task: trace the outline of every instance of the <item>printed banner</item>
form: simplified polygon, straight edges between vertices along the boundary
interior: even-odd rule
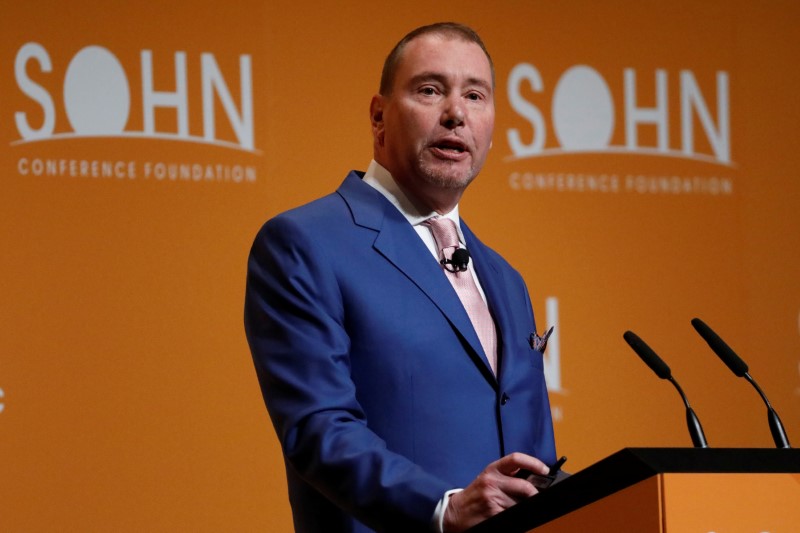
[[[689,324],[700,316],[742,356],[780,414],[791,438],[800,439],[800,252],[800,152],[796,148],[800,118],[797,23],[800,7],[791,2],[602,2],[471,3],[435,6],[412,2],[399,11],[359,1],[322,7],[294,2],[141,2],[116,6],[83,0],[62,5],[54,2],[7,3],[0,25],[0,172],[2,176],[2,333],[0,337],[0,454],[5,474],[0,493],[0,515],[8,530],[292,530],[280,449],[261,398],[243,331],[242,312],[247,253],[256,231],[267,218],[333,190],[350,169],[366,169],[372,155],[368,111],[385,55],[402,35],[418,25],[446,19],[471,24],[483,37],[495,61],[497,121],[489,161],[462,201],[460,213],[481,238],[517,267],[529,286],[540,331],[555,325],[545,357],[558,448],[574,472],[625,446],[691,446],[679,397],[638,359],[621,338],[626,329],[636,332],[668,363],[691,400],[712,447],[772,447],[761,399],[719,361]]]

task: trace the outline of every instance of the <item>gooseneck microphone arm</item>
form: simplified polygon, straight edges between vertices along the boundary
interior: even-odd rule
[[[776,448],[791,448],[785,429],[775,409],[773,408],[766,395],[748,371],[744,376],[747,381],[750,382],[759,394],[767,407],[767,413],[770,430]]]
[[[752,384],[759,394],[767,407],[768,421],[773,440],[777,448],[791,448],[785,430],[777,413],[762,390],[749,373],[748,365],[707,325],[697,317],[690,321],[695,329],[717,355],[737,377],[743,377]]]
[[[622,335],[625,340],[639,357],[654,371],[659,378],[668,380],[673,384],[679,393],[682,399],[686,409],[686,414],[687,426],[694,446],[698,448],[709,448],[699,419],[689,403],[688,399],[677,381],[672,377],[670,368],[651,348],[634,333],[630,331],[627,331]]]
[[[687,425],[694,447],[707,448],[708,446],[700,421],[693,409],[691,407],[686,396],[677,381],[671,376],[668,379],[675,387],[678,391],[682,399],[686,409],[686,417]]]

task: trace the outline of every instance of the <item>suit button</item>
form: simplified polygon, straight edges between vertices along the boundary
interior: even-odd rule
[[[503,393],[501,397],[500,404],[503,405],[503,406],[507,404],[510,398],[506,393]]]

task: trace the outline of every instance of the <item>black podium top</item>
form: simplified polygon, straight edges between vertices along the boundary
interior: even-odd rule
[[[657,474],[664,473],[800,473],[800,449],[760,449],[738,448],[722,449],[704,448],[625,448],[554,485],[533,497],[470,529],[470,533],[525,532]]]

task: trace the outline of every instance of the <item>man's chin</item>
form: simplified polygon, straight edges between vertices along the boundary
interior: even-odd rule
[[[421,174],[427,183],[441,188],[454,189],[462,189],[468,186],[478,173],[471,166],[465,165],[460,162],[457,164],[450,164],[424,165],[421,169]]]

